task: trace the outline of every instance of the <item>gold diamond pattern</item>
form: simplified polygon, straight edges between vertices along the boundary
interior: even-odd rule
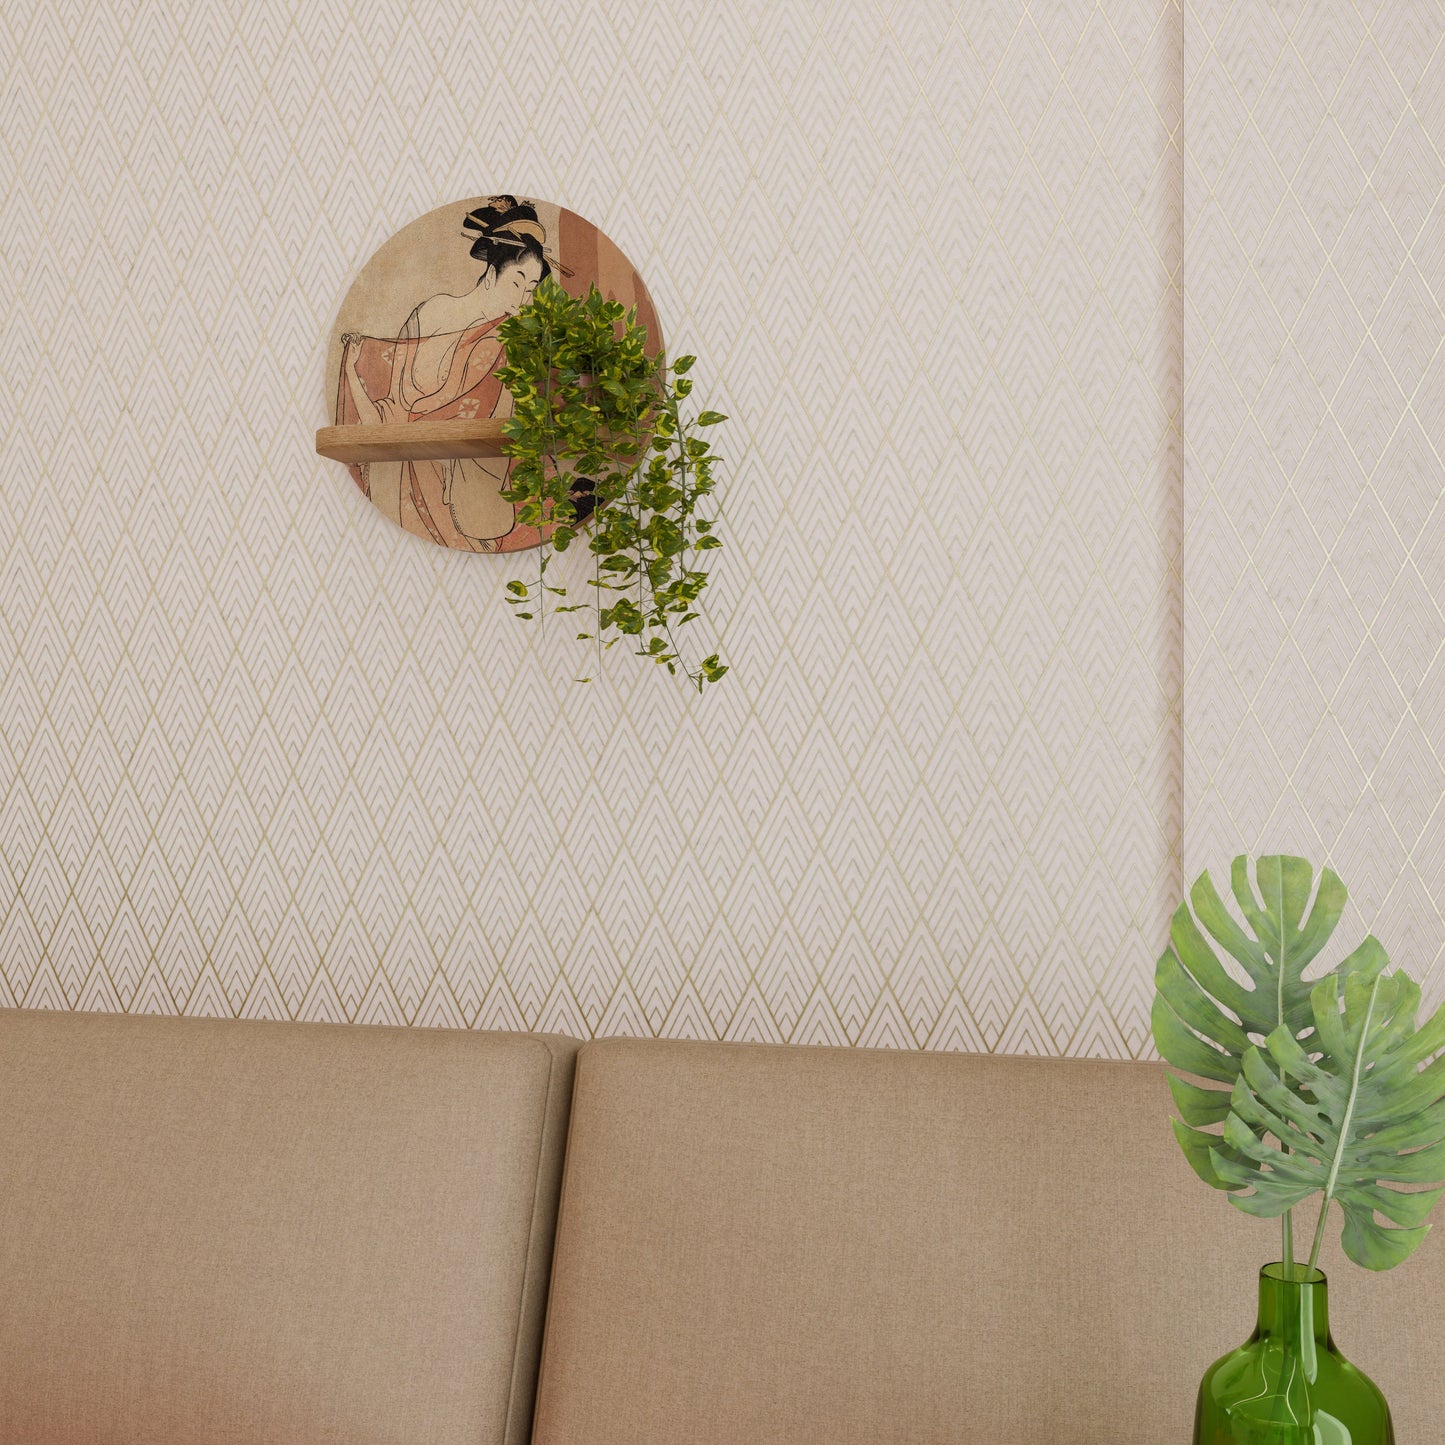
[[[1185,873],[1240,851],[1295,851],[1332,864],[1351,886],[1349,935],[1372,929],[1418,978],[1436,967],[1445,946],[1445,815],[1439,808],[1445,777],[1445,507],[1441,503],[1445,417],[1445,8],[1433,0],[1387,5],[1235,0],[1218,30],[1191,15],[1185,31],[1186,464],[1185,469]]]
[[[0,9],[0,303],[4,310],[0,591],[0,1004],[1128,1056],[1146,1049],[1152,963],[1179,880],[1180,12],[1174,0],[905,0],[497,3],[150,5],[9,0]],[[711,615],[732,675],[702,700],[616,654],[589,687],[564,629],[519,627],[500,603],[509,561],[446,554],[392,529],[311,446],[328,413],[322,351],[340,296],[381,240],[437,203],[501,188],[553,198],[594,220],[636,260],[676,341],[699,352],[700,391],[725,412],[724,550]],[[1413,153],[1374,117],[1383,165],[1407,175]],[[1380,302],[1408,330],[1410,296]]]

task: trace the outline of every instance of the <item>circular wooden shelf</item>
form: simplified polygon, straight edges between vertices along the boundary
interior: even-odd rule
[[[594,285],[607,298],[635,308],[654,355],[664,344],[656,312],[641,278],[619,248],[585,219],[551,201],[500,193],[451,202],[414,219],[380,246],[353,281],[335,319],[325,362],[332,423],[316,432],[316,452],[346,465],[357,487],[385,517],[417,537],[437,545],[478,553],[518,551],[544,543],[550,530],[519,522],[518,505],[506,500],[512,461],[503,451],[503,425],[512,412],[512,398],[499,375],[507,360],[497,334],[505,320],[519,312],[545,275],[579,298]]]

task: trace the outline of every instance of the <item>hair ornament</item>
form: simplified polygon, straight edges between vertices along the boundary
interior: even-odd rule
[[[546,231],[539,221],[523,216],[516,216],[504,221],[499,218],[506,210],[515,209],[517,204],[513,197],[504,197],[505,205],[481,206],[469,212],[462,221],[462,233],[474,235],[492,245],[521,250],[527,246],[529,239],[535,242],[551,269],[569,278],[575,274],[573,269],[563,265],[553,250],[546,245]]]

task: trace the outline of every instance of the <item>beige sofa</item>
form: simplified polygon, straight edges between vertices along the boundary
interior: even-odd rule
[[[0,1011],[0,1445],[463,1445],[524,1445],[528,1439],[575,1042],[552,1038],[442,1031]]]
[[[540,1445],[754,1445],[761,1441],[1149,1445],[1188,1441],[1196,1380],[1210,1360],[1250,1331],[1257,1266],[1274,1255],[1275,1230],[1243,1216],[1192,1178],[1170,1137],[1163,1075],[1156,1065],[711,1044],[604,1041],[582,1047],[564,1122],[573,1044],[520,1036],[0,1013],[0,1442],[177,1445],[183,1442],[513,1445],[527,1437],[565,1121],[565,1162],[532,1438]],[[1445,1439],[1445,1241],[1437,1232],[1401,1270],[1376,1278],[1330,1257],[1335,1336],[1391,1398],[1401,1445]]]

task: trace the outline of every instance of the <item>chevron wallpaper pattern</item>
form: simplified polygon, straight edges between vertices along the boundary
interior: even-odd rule
[[[1191,5],[1185,27],[1186,468],[1185,595],[1186,873],[1238,851],[1294,850],[1333,864],[1352,889],[1343,938],[1371,931],[1439,997],[1445,990],[1445,915],[1445,645],[1445,154],[1445,7],[1433,0],[1372,4],[1241,1]]]
[[[0,1004],[1115,1055],[1145,1050],[1152,963],[1181,877],[1181,16],[1175,0],[747,0],[396,1],[8,0],[0,9],[0,381]],[[639,264],[675,343],[699,352],[699,390],[730,416],[714,625],[732,675],[702,700],[620,658],[584,688],[565,640],[524,630],[503,614],[506,559],[448,554],[393,529],[311,445],[327,411],[321,355],[336,306],[363,261],[398,226],[444,200],[502,189],[548,197],[593,219]]]

